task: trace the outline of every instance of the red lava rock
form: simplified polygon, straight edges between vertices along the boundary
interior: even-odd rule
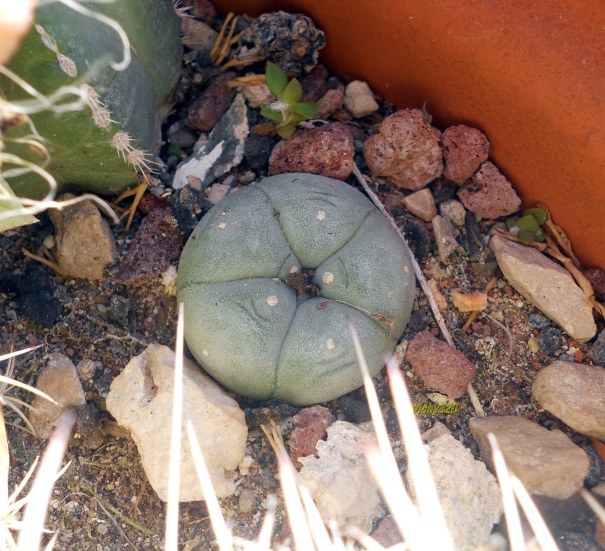
[[[332,114],[332,119],[336,120],[340,122],[348,122],[352,120],[354,118],[352,114],[345,109],[341,108]]]
[[[591,440],[594,447],[601,460],[605,463],[605,442],[603,442],[593,437],[592,436]]]
[[[328,88],[325,77],[323,79],[320,72],[316,73],[314,72],[300,80],[300,85],[303,90],[303,101],[316,101],[323,96]]]
[[[334,123],[310,130],[298,131],[290,138],[281,141],[275,146],[269,159],[269,175],[276,175],[284,173],[300,172],[316,174],[341,180],[345,180],[353,169],[354,144],[352,136],[347,126],[340,123]]]
[[[139,279],[156,277],[167,269],[171,261],[177,257],[183,244],[183,235],[179,228],[178,223],[169,206],[153,210],[142,222],[132,241],[130,248],[124,260],[116,277],[117,283],[123,284],[135,281]]]
[[[371,535],[376,541],[385,548],[387,548],[403,542],[403,539],[391,515],[386,515],[380,522],[377,527]]]
[[[349,131],[350,131],[352,135],[354,140],[359,140],[364,141],[367,137],[362,128],[359,127],[354,125],[348,125]]]
[[[406,359],[413,367],[415,372],[423,381],[428,388],[433,389],[445,394],[451,399],[459,398],[465,393],[467,386],[472,380],[476,372],[476,366],[465,357],[463,353],[453,348],[443,341],[436,338],[428,330],[418,334],[408,345]]]
[[[344,85],[340,84],[337,88],[328,90],[317,102],[320,109],[314,118],[317,119],[327,119],[334,113],[342,108],[344,100]]]
[[[426,121],[424,113],[418,109],[407,109],[398,111],[384,119],[380,126],[379,133],[368,138],[364,144],[363,151],[366,162],[372,173],[376,176],[384,176],[399,187],[416,191],[424,187],[430,182],[443,174],[442,150],[439,142],[440,132]]]
[[[302,466],[297,458],[310,455],[317,455],[316,442],[325,436],[327,427],[331,425],[335,420],[335,416],[325,407],[316,405],[303,409],[292,418],[295,426],[292,432],[289,446],[290,450],[290,456],[297,469]]]
[[[446,129],[442,135],[443,152],[445,160],[445,170],[444,175],[448,179],[461,184],[466,180],[471,177],[483,162],[487,160],[489,149],[489,142],[484,134],[476,128],[469,127],[465,125],[458,125]]]
[[[145,193],[141,199],[138,206],[139,210],[145,214],[148,214],[155,209],[164,207],[168,205],[167,199],[161,198],[157,196],[152,193]]]
[[[591,268],[583,270],[584,275],[592,285],[595,296],[598,300],[605,300],[605,272],[598,268]]]
[[[401,193],[388,193],[385,197],[383,203],[387,211],[392,214],[397,210],[403,208],[403,201],[406,197]]]
[[[201,20],[210,25],[212,25],[216,19],[217,13],[216,8],[210,0],[184,0],[183,7],[193,7],[186,12],[196,18]]]
[[[189,126],[196,129],[205,132],[210,132],[222,117],[230,106],[235,96],[235,89],[227,87],[227,82],[236,77],[236,73],[231,71],[217,75],[202,93],[191,105],[187,120]]]
[[[518,210],[521,204],[521,200],[518,196],[509,182],[493,163],[488,161],[483,163],[470,182],[462,187],[458,192],[459,198],[467,209],[484,217],[493,219],[512,214]]]

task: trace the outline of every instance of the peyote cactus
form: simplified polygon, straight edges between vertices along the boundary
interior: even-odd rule
[[[8,68],[42,94],[49,95],[65,85],[84,89],[85,109],[57,114],[56,109],[36,113],[30,117],[49,152],[50,162],[45,168],[57,180],[59,191],[69,185],[103,194],[115,194],[136,182],[136,170],[147,165],[146,154],[155,152],[159,137],[163,106],[179,75],[181,50],[179,17],[174,12],[171,0],[122,0],[114,3],[71,3],[71,8],[61,2],[44,4],[36,12],[35,24]],[[31,133],[29,126],[25,124],[8,129],[5,135],[5,151],[42,165],[47,161],[44,152],[30,145],[15,143],[15,139]],[[17,195],[39,198],[48,192],[48,184],[38,175],[31,173],[7,179]],[[30,100],[31,96],[7,77],[0,77],[0,96],[10,101]],[[123,46],[112,19],[124,29],[130,43],[131,61],[125,70],[119,71],[123,53]]]
[[[182,254],[177,282],[178,298],[185,306],[185,337],[189,347],[202,366],[221,383],[240,394],[257,399],[277,398],[299,405],[329,401],[363,384],[345,318],[351,319],[360,337],[372,374],[376,374],[401,335],[410,316],[415,290],[415,281],[409,256],[397,234],[380,212],[358,191],[343,182],[311,174],[284,174],[268,178],[234,193],[212,208],[194,230]]]

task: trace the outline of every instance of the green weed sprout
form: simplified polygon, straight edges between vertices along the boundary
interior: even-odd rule
[[[508,219],[506,223],[508,228],[511,233],[516,234],[522,243],[528,245],[534,242],[544,242],[545,238],[545,233],[543,227],[549,218],[548,212],[540,208],[532,208],[524,211],[522,217],[515,216]]]
[[[268,62],[266,68],[266,83],[268,88],[278,100],[265,106],[261,110],[261,114],[277,124],[277,134],[283,138],[289,138],[294,133],[297,123],[310,119],[320,110],[316,102],[310,101],[301,101],[303,94],[302,88],[296,77],[289,81],[285,73],[274,63]]]

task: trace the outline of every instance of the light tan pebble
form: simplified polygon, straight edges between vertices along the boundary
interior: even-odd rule
[[[379,107],[369,86],[366,82],[360,81],[353,81],[345,87],[344,104],[345,109],[351,113],[355,118],[361,118],[377,111]]]
[[[407,210],[416,216],[429,223],[437,214],[435,202],[430,190],[426,189],[422,189],[407,196],[402,201]]]
[[[451,296],[454,306],[462,312],[483,311],[487,306],[487,293],[483,292],[464,293],[459,289],[455,289],[451,291]]]

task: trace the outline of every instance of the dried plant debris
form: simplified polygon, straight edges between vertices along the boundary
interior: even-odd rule
[[[283,71],[288,74],[300,75],[311,71],[317,64],[319,52],[325,45],[325,34],[317,28],[311,19],[300,14],[291,14],[284,11],[278,11],[260,15],[241,36],[240,42],[245,49],[254,51],[280,66]]]

